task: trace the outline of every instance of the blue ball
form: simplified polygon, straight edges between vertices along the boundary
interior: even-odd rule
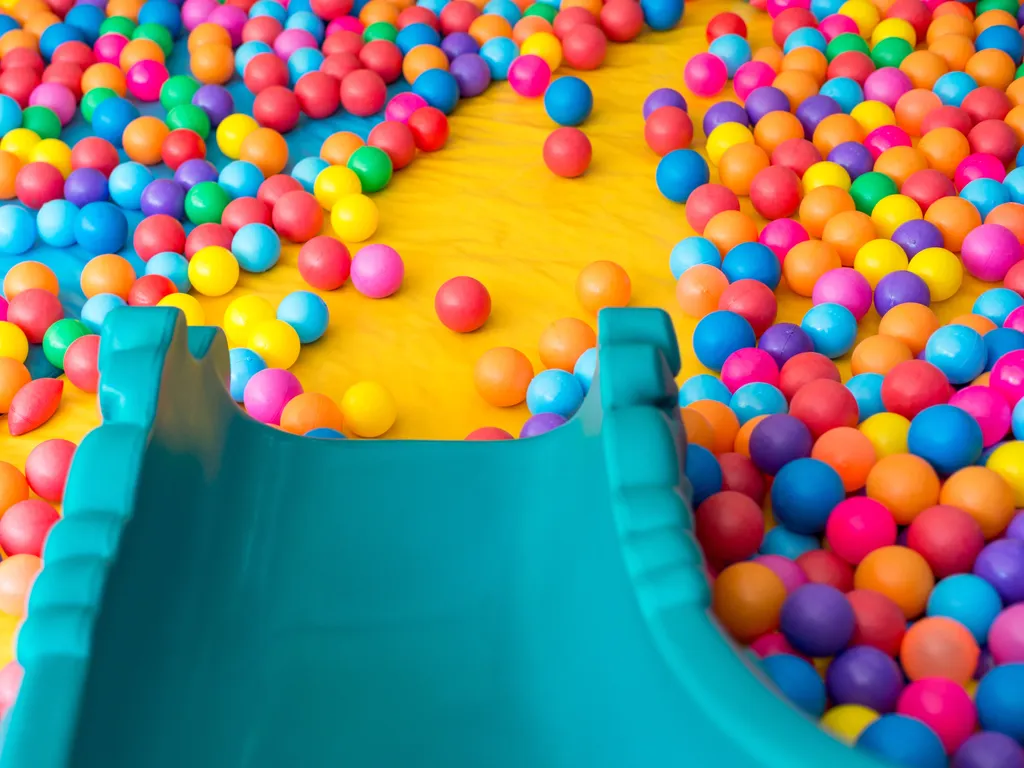
[[[925,459],[942,475],[949,475],[976,462],[982,453],[983,441],[981,429],[976,420],[965,411],[951,405],[936,405],[924,409],[912,419],[907,438],[909,452]]]
[[[188,275],[188,261],[183,255],[173,252],[168,251],[155,254],[145,265],[145,275],[161,275],[168,278],[175,286],[180,293],[188,293],[191,287]]]
[[[19,29],[20,25],[15,19],[8,15],[0,12],[0,35],[14,29]]]
[[[495,37],[484,43],[481,47],[479,53],[487,64],[493,80],[507,80],[509,69],[513,61],[519,54],[519,47],[512,39],[505,37]]]
[[[739,67],[751,60],[752,56],[751,46],[744,38],[736,34],[724,34],[710,42],[709,51],[725,63],[729,79],[734,76]]]
[[[965,72],[953,71],[940,76],[933,86],[933,91],[944,105],[959,107],[966,96],[978,86],[973,77]]]
[[[235,52],[235,68],[237,75],[241,78],[244,74],[245,68],[251,59],[257,55],[263,53],[273,53],[273,48],[268,44],[262,41],[256,40],[242,43]],[[281,7],[277,2],[272,2],[268,4]]]
[[[550,369],[539,372],[531,381],[527,390],[526,403],[531,414],[548,413],[555,413],[568,419],[575,413],[582,403],[584,396],[582,385],[574,375],[559,369]]]
[[[0,206],[0,253],[7,255],[17,255],[27,252],[34,245],[37,233],[35,217],[30,211],[17,205],[10,204]]]
[[[980,646],[986,645],[989,630],[994,620],[1002,610],[1002,601],[999,594],[994,587],[982,578],[973,574],[956,574],[940,580],[929,597],[926,612],[928,616],[941,616],[956,620],[970,631]]]
[[[140,9],[138,16],[138,24],[154,23],[166,28],[174,38],[179,37],[182,31],[182,21],[179,7],[174,3],[167,0],[147,0]]]
[[[307,291],[295,291],[285,296],[281,301],[277,309],[276,315],[277,319],[286,322],[294,328],[303,344],[315,342],[323,336],[327,329],[330,316],[326,302],[317,294]]]
[[[450,114],[456,106],[460,97],[460,92],[457,80],[450,72],[440,69],[430,69],[421,73],[416,79],[412,87],[413,92],[420,96],[430,105],[446,114]]]
[[[984,316],[989,319],[999,327],[1003,325],[1011,312],[1019,307],[1024,306],[1024,299],[1016,292],[1010,289],[1001,287],[989,289],[978,296],[972,308],[972,313]]]
[[[811,0],[810,7],[811,13],[819,22],[831,15],[838,13],[840,7],[844,4],[845,0]]]
[[[590,115],[593,105],[593,97],[590,87],[580,78],[573,76],[563,76],[553,81],[548,87],[544,94],[544,107],[549,117],[558,124],[564,126],[578,126]]]
[[[40,53],[46,62],[51,61],[54,53],[61,44],[71,41],[78,41],[85,42],[85,34],[79,29],[65,22],[60,22],[49,25],[42,33],[39,40]]]
[[[76,28],[83,34],[83,38],[91,47],[99,37],[99,30],[106,17],[105,11],[96,6],[79,3],[69,10],[64,19],[66,23]]]
[[[1024,348],[1024,332],[1009,328],[997,328],[990,331],[983,337],[986,347],[987,353],[986,370],[991,370],[996,361],[1006,353]]]
[[[815,535],[823,532],[832,509],[845,498],[845,491],[840,475],[829,465],[814,458],[800,458],[785,464],[776,475],[771,490],[772,509],[776,520],[790,530],[804,535]]]
[[[230,370],[230,379],[229,388],[232,399],[239,403],[243,401],[244,390],[246,385],[253,376],[267,367],[266,363],[259,354],[249,348],[238,347],[230,350],[229,354]]]
[[[926,361],[938,367],[952,384],[961,385],[969,383],[985,370],[987,359],[987,350],[982,336],[975,330],[966,326],[950,325],[937,329],[927,341],[924,353]]]
[[[140,210],[142,194],[144,190],[154,179],[152,172],[146,167],[136,162],[126,162],[115,167],[108,178],[108,190],[111,200],[125,210]]]
[[[782,273],[780,260],[769,247],[758,242],[749,242],[739,244],[730,249],[722,261],[721,269],[731,284],[743,279],[750,279],[762,283],[774,291],[780,282]]]
[[[1014,437],[1018,440],[1024,439],[1024,399],[1017,402],[1013,408],[1011,416],[1011,430]]]
[[[279,237],[272,228],[262,223],[250,223],[241,227],[232,238],[231,251],[236,257],[241,268],[247,271],[257,273],[266,272],[278,262],[281,252],[281,242]]]
[[[289,74],[290,86],[294,88],[299,79],[304,75],[310,72],[318,71],[325,57],[320,51],[312,48],[299,48],[288,58],[287,67]]]
[[[1011,737],[1020,743],[1024,743],[1024,675],[1024,663],[1013,663],[999,666],[988,672],[979,682],[975,697],[979,721],[984,730],[999,732]]]
[[[258,191],[264,180],[263,172],[255,165],[247,161],[236,160],[227,164],[219,173],[218,182],[233,198],[248,197],[256,197]]]
[[[1003,181],[1003,185],[1009,193],[1012,202],[1020,203],[1024,203],[1024,146],[1017,155],[1016,165],[1018,166],[1008,173]]]
[[[948,761],[941,741],[932,729],[919,720],[899,714],[885,714],[866,727],[857,740],[856,746],[896,766],[904,766],[908,768],[947,768]]]
[[[858,405],[858,420],[862,422],[871,416],[886,410],[882,401],[881,390],[884,377],[877,373],[863,373],[852,377],[846,382],[846,386],[853,395]]]
[[[993,209],[1002,203],[1011,202],[1011,194],[1009,189],[995,179],[985,178],[979,178],[968,183],[960,192],[960,197],[973,204],[979,212],[983,221]]]
[[[720,269],[722,265],[722,258],[716,246],[709,240],[700,236],[691,236],[680,241],[671,251],[669,266],[674,279],[678,280],[686,270],[699,264],[706,264]]]
[[[123,211],[112,202],[90,202],[78,212],[75,224],[75,236],[79,245],[89,252],[95,255],[120,252],[126,245],[128,232],[128,223]]]
[[[693,332],[692,343],[696,357],[705,367],[715,371],[720,371],[726,359],[736,350],[756,346],[756,339],[753,329],[745,318],[731,311],[720,310],[708,314],[698,322]]]
[[[296,163],[291,174],[301,184],[306,192],[312,194],[314,189],[315,180],[319,173],[330,166],[327,162],[318,157],[312,156],[304,158]]]
[[[101,102],[93,112],[92,127],[95,135],[108,141],[118,148],[122,147],[122,137],[128,124],[139,117],[140,113],[137,107],[126,99],[117,96],[113,96]]]
[[[706,161],[695,150],[679,149],[670,152],[659,161],[656,171],[656,184],[662,195],[673,202],[684,203],[696,188],[709,182],[709,169]]]
[[[803,659],[790,654],[775,654],[764,658],[761,662],[763,671],[788,700],[811,717],[820,718],[824,713],[826,705],[826,690],[824,681],[812,665]]]
[[[844,113],[848,114],[859,104],[863,102],[864,98],[863,90],[859,83],[851,78],[841,77],[828,80],[821,88],[819,93],[830,97],[838,104]]]
[[[38,233],[41,240],[48,245],[59,248],[71,246],[76,242],[75,235],[75,223],[79,210],[77,206],[63,199],[55,199],[47,202],[40,208],[36,216],[36,224]]]
[[[249,15],[250,18],[255,18],[263,16],[270,16],[284,25],[287,20],[287,10],[283,5],[272,0],[259,0],[250,8]]]
[[[1002,50],[1011,57],[1016,65],[1020,65],[1024,51],[1024,40],[1016,29],[1000,25],[990,27],[979,33],[975,40],[975,47],[977,51],[992,49]]]
[[[732,396],[729,405],[737,417],[741,425],[758,416],[784,413],[788,412],[788,404],[784,395],[778,388],[765,382],[750,382],[739,387]]]
[[[679,404],[681,408],[701,400],[713,400],[726,405],[730,404],[732,394],[726,386],[720,379],[710,374],[698,374],[687,379],[679,389]]]
[[[316,15],[309,10],[300,10],[296,11],[298,4],[290,4],[289,9],[290,15],[285,24],[285,29],[297,29],[309,32],[316,40],[318,44],[323,42],[325,31],[325,27],[323,21]]]
[[[593,347],[584,351],[577,360],[574,366],[573,374],[579,381],[583,389],[585,395],[589,392],[596,372],[597,358],[597,349]]]
[[[793,30],[786,38],[783,45],[783,52],[787,54],[794,50],[804,47],[811,47],[825,54],[828,42],[822,33],[814,27],[803,27]]]
[[[651,29],[657,31],[667,31],[674,28],[682,18],[685,8],[683,0],[639,0],[644,16],[644,20]]]
[[[317,427],[305,433],[305,437],[309,437],[325,439],[346,439],[346,436],[342,433],[329,427]]]
[[[416,4],[420,7],[423,7],[439,16],[443,8],[452,0],[418,0]]]
[[[817,537],[795,533],[778,524],[765,534],[758,552],[763,555],[778,555],[793,560],[807,552],[816,550],[820,548],[820,542]]]
[[[688,444],[686,450],[685,473],[693,490],[692,502],[695,507],[699,505],[710,496],[722,490],[723,476],[721,468],[718,461],[710,451],[700,445]]]
[[[811,308],[804,316],[800,326],[812,340],[815,351],[832,359],[842,357],[852,348],[856,340],[858,326],[856,318],[848,308],[839,304],[831,303],[822,303]]]
[[[23,117],[21,108],[15,100],[6,94],[0,94],[0,136],[6,135],[9,132],[21,127]]]
[[[490,0],[483,9],[483,13],[487,14],[500,16],[508,21],[510,25],[514,27],[517,22],[521,19],[522,13],[517,5],[511,0]]]
[[[94,296],[85,301],[81,310],[80,319],[89,329],[93,333],[100,333],[106,316],[113,310],[127,306],[126,301],[117,295],[102,293]]]

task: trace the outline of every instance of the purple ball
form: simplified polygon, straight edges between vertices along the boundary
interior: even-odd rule
[[[486,62],[478,53],[466,53],[458,56],[451,62],[449,72],[458,82],[461,98],[468,98],[478,96],[486,90],[491,81],[490,70]]]
[[[798,354],[814,351],[813,342],[809,336],[800,326],[790,323],[777,323],[766,330],[762,335],[758,343],[758,348],[767,352],[775,361],[780,369],[791,358]]]
[[[990,543],[981,551],[974,564],[973,572],[991,584],[996,590],[1007,606],[1024,600],[1024,541],[1017,539],[1002,539]]]
[[[805,137],[810,141],[818,124],[827,117],[842,112],[840,105],[832,98],[826,95],[818,94],[808,98],[797,107],[795,115],[800,121],[804,129]]]
[[[943,247],[944,240],[940,230],[932,223],[922,219],[906,221],[896,229],[893,235],[892,240],[903,248],[907,255],[911,259],[924,249],[935,247]]]
[[[441,49],[446,55],[450,62],[464,54],[476,54],[479,50],[479,45],[475,39],[469,34],[465,32],[453,32],[445,37],[440,44]]]
[[[751,460],[760,471],[773,476],[786,464],[796,459],[809,457],[813,446],[813,438],[809,429],[802,421],[788,414],[773,414],[760,421],[752,430],[749,441],[749,451]]]
[[[883,316],[896,305],[907,303],[917,303],[926,306],[930,306],[930,291],[922,278],[915,274],[905,270],[901,270],[887,274],[879,281],[874,293],[874,305],[879,315]]]
[[[91,168],[80,168],[71,172],[65,181],[64,190],[64,195],[67,200],[80,208],[91,202],[105,201],[109,199],[107,178],[101,171]]]
[[[228,90],[220,85],[207,84],[201,86],[193,96],[192,101],[193,105],[201,108],[208,115],[212,127],[216,128],[223,120],[236,111],[233,98]]]
[[[667,106],[674,106],[686,111],[688,108],[687,103],[682,94],[671,88],[660,88],[651,92],[646,98],[643,107],[643,117],[645,121],[649,118],[650,114],[660,107]]]
[[[855,627],[855,614],[845,595],[834,587],[825,584],[809,583],[798,588],[788,595],[782,607],[780,617],[780,629],[784,636],[797,651],[812,657],[827,657],[835,655],[846,647],[853,635]]]
[[[826,673],[826,685],[829,696],[834,705],[849,704],[860,704],[883,714],[895,711],[898,698],[903,688],[903,676],[899,666],[889,655],[872,646],[856,646],[843,652],[832,661]]]
[[[179,220],[184,218],[184,204],[186,192],[182,186],[171,179],[158,179],[151,182],[144,188],[141,198],[141,210],[147,216],[158,214],[167,214]]]
[[[1018,510],[1009,525],[1005,534],[1006,538],[1018,540],[1024,540],[1024,511]]]
[[[541,413],[530,417],[524,424],[520,432],[519,437],[524,438],[536,437],[552,430],[566,423],[566,419],[558,414],[554,413]]]
[[[767,114],[776,111],[788,112],[790,108],[789,100],[785,93],[772,86],[762,86],[752,91],[748,96],[745,102],[745,107],[751,122],[755,124]]]
[[[1009,736],[999,732],[990,731],[972,734],[956,751],[950,764],[950,768],[1024,768],[1024,748]]]
[[[724,123],[737,123],[749,127],[749,120],[746,110],[736,102],[718,102],[710,107],[703,118],[702,127],[706,137],[716,128]]]
[[[827,160],[838,164],[848,172],[852,180],[872,170],[874,166],[874,161],[869,150],[864,145],[854,142],[845,142],[838,145],[829,153]]]
[[[174,173],[174,180],[187,191],[197,184],[206,181],[217,181],[218,173],[215,167],[205,159],[193,158],[182,163]]]

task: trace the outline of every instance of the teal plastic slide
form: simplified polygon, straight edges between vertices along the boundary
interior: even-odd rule
[[[293,436],[251,421],[228,397],[228,351],[220,330],[186,327],[175,309],[124,309],[107,320],[101,354],[103,424],[81,443],[69,478],[64,515],[45,546],[45,568],[32,593],[17,652],[26,672],[20,695],[6,722],[0,768],[648,768],[660,766],[743,768],[880,768],[880,763],[835,741],[779,698],[709,616],[709,590],[691,523],[683,465],[686,445],[675,402],[679,352],[670,320],[661,310],[608,310],[600,316],[598,374],[582,410],[568,425],[535,439],[491,443],[465,442],[319,440]]]

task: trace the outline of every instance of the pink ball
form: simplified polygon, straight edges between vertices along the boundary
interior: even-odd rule
[[[93,47],[94,53],[98,62],[119,65],[119,61],[120,55],[123,49],[129,42],[127,38],[122,35],[114,33],[108,33],[99,37]],[[185,5],[188,6],[190,2],[195,2],[198,0],[188,0]],[[208,1],[215,5],[214,0]]]
[[[401,286],[404,276],[404,263],[396,250],[386,245],[375,244],[364,247],[357,252],[352,260],[350,277],[355,288],[366,297],[377,299],[385,298],[395,293]]]
[[[422,107],[428,106],[427,101],[421,96],[412,92],[405,92],[395,95],[388,103],[385,110],[385,120],[406,123],[413,112]]]
[[[980,178],[991,178],[1001,183],[1005,178],[1007,172],[1001,161],[993,155],[985,153],[974,153],[965,158],[957,167],[954,177],[954,183],[958,193],[970,182]]]
[[[968,273],[981,280],[989,282],[998,282],[1003,280],[1012,266],[1024,258],[1024,251],[1013,232],[999,224],[982,224],[968,233],[963,242],[961,252],[963,264]]]
[[[246,384],[243,394],[243,403],[248,415],[261,422],[279,426],[283,410],[289,401],[303,392],[303,387],[295,375],[287,370],[272,368],[268,368],[254,374]]]
[[[982,430],[984,447],[990,447],[1000,441],[1010,430],[1012,411],[1004,396],[990,386],[972,385],[956,392],[947,403],[965,411],[975,418]]]
[[[38,557],[41,556],[45,540],[50,531],[60,518],[57,512],[49,503],[39,499],[28,499],[16,503],[9,507],[0,519],[0,546],[8,556],[18,554],[30,554]]]
[[[807,659],[797,651],[793,647],[780,632],[773,632],[761,636],[751,643],[750,648],[755,654],[761,658],[766,658],[769,656],[783,654],[791,655]]]
[[[721,372],[721,379],[730,392],[734,392],[745,384],[759,382],[777,386],[779,381],[779,368],[773,357],[764,350],[752,347],[738,350],[729,355],[723,364]]]
[[[30,106],[41,106],[50,108],[60,119],[62,126],[68,125],[75,116],[77,102],[73,93],[68,87],[60,83],[51,82],[38,85],[31,93],[29,99]]]
[[[508,80],[513,90],[522,97],[535,98],[542,95],[550,82],[551,76],[551,69],[547,62],[539,56],[530,54],[518,57],[512,61],[508,74]]]
[[[771,86],[776,76],[775,70],[766,62],[758,61],[750,61],[741,65],[736,71],[733,82],[737,96],[744,101],[751,92],[757,88]]]
[[[754,559],[756,562],[772,570],[782,581],[788,594],[799,587],[808,582],[807,576],[801,567],[795,561],[780,555],[762,555]]]
[[[825,37],[828,42],[841,34],[859,34],[859,30],[854,20],[848,16],[837,14],[833,14],[823,19],[819,24],[818,29]]]
[[[875,160],[885,151],[894,147],[912,147],[911,137],[901,127],[890,125],[883,125],[870,132],[865,139],[864,143]]]
[[[728,72],[725,64],[722,60],[710,53],[700,53],[690,59],[686,64],[684,70],[684,81],[689,89],[696,95],[702,97],[711,97],[717,95],[724,87],[728,78]]]
[[[25,475],[31,490],[42,498],[57,503],[62,501],[68,473],[77,446],[72,441],[56,438],[42,441],[28,454],[25,465]]]
[[[181,7],[182,22],[187,30],[191,31],[200,24],[208,20],[209,16],[219,7],[219,3],[214,0],[186,0]]]
[[[230,34],[232,47],[238,47],[242,42],[242,29],[248,19],[248,13],[240,7],[228,4],[218,5],[218,6],[210,15],[208,22],[224,28]]]
[[[782,218],[774,220],[765,225],[758,238],[760,243],[770,248],[782,263],[788,253],[795,245],[809,240],[810,238],[805,228],[796,220]]]
[[[1024,350],[1014,350],[1005,354],[997,360],[990,372],[989,386],[1004,396],[1012,408],[1024,395]]]
[[[913,85],[907,75],[893,67],[884,67],[869,74],[863,85],[864,96],[866,100],[875,100],[886,104],[893,109],[900,97],[912,89]]]
[[[963,687],[954,681],[943,678],[934,677],[911,682],[900,694],[897,704],[898,713],[920,720],[933,729],[938,736],[948,754],[954,753],[975,730],[977,723],[976,709],[970,696]]]
[[[141,60],[133,65],[128,71],[126,77],[127,87],[131,95],[145,102],[156,102],[159,98],[161,87],[169,77],[168,69],[161,63],[151,60]]]
[[[23,677],[23,669],[17,661],[9,661],[0,671],[0,717],[4,716],[13,704],[17,696]]]
[[[765,8],[773,19],[785,10],[789,8],[801,8],[807,10],[810,8],[810,0],[768,0],[765,4]]]
[[[331,21],[326,30],[326,36],[338,31],[351,31],[361,35],[365,29],[365,25],[362,24],[357,17],[349,16],[342,16]]]
[[[4,298],[0,297],[0,321],[6,321],[7,317],[8,308],[9,302]]]
[[[1024,603],[1018,603],[1003,610],[996,618],[990,628],[988,638],[988,646],[997,664],[1024,663]]]
[[[820,277],[815,284],[812,293],[812,304],[832,303],[841,305],[850,310],[859,322],[872,306],[872,290],[868,281],[862,274],[851,268],[843,267],[830,270]]]
[[[286,29],[278,35],[273,44],[274,51],[278,56],[286,61],[295,51],[301,48],[318,48],[316,40],[312,34],[306,30],[294,28],[292,29]]]
[[[826,525],[826,538],[834,553],[849,563],[855,565],[870,553],[882,547],[894,545],[898,534],[896,522],[889,510],[882,503],[867,497],[852,497],[837,504],[831,512]]]

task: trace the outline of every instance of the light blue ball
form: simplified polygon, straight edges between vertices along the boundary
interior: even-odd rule
[[[17,205],[9,204],[0,206],[0,253],[8,255],[18,255],[26,252],[31,249],[35,242],[37,232],[35,218],[30,211]]]
[[[726,65],[728,77],[733,79],[739,67],[750,61],[752,57],[751,46],[744,38],[736,34],[726,34],[717,38],[710,43],[709,52],[721,59]]]
[[[513,27],[522,18],[522,13],[517,5],[511,0],[490,0],[483,9],[484,14],[501,16]]]
[[[762,669],[768,677],[790,702],[812,717],[819,718],[824,714],[826,703],[826,687],[822,678],[811,664],[803,659],[789,654],[775,654],[764,658],[761,662]]]
[[[315,180],[318,174],[330,165],[319,157],[311,156],[303,159],[296,163],[292,171],[292,176],[302,184],[304,190],[312,195],[314,189]]]
[[[88,252],[96,255],[110,253],[118,253],[126,245],[128,234],[128,223],[122,209],[110,202],[101,201],[85,204],[77,214],[74,229],[77,243]]]
[[[727,405],[731,403],[732,394],[723,382],[717,377],[710,374],[699,374],[688,378],[679,388],[679,404],[681,408],[701,400],[713,400]]]
[[[673,29],[682,18],[685,8],[683,0],[639,0],[644,16],[644,20],[651,29],[657,31],[667,31]]]
[[[689,444],[686,449],[685,474],[690,483],[693,492],[692,502],[695,507],[699,505],[710,496],[721,491],[723,484],[723,474],[719,463],[712,453],[705,448],[695,444]]]
[[[1003,326],[1008,316],[1014,310],[1024,305],[1024,298],[1015,291],[1008,288],[1001,287],[986,290],[978,296],[972,308],[972,313],[984,316],[989,319],[999,327]]]
[[[22,126],[22,110],[18,103],[11,97],[3,93],[0,97],[0,136],[6,135],[9,132]]]
[[[933,333],[926,344],[925,351],[925,360],[939,368],[953,385],[961,385],[969,383],[984,371],[987,360],[987,352],[983,338],[974,329],[958,325],[949,325],[940,328]]]
[[[317,427],[305,433],[306,437],[325,439],[347,439],[343,433],[328,427]]]
[[[111,200],[124,209],[136,211],[141,210],[141,198],[145,187],[155,179],[152,173],[147,167],[133,161],[123,163],[115,167],[108,178],[108,190]]]
[[[909,452],[927,460],[940,475],[949,475],[977,461],[983,451],[983,436],[977,421],[965,411],[950,405],[936,405],[924,409],[912,419],[907,438]]]
[[[795,30],[788,35],[785,40],[783,46],[783,52],[787,54],[794,50],[804,47],[811,47],[825,54],[827,46],[827,41],[823,34],[817,29],[813,27],[803,27]]]
[[[259,167],[247,161],[237,160],[229,163],[222,169],[218,177],[218,182],[233,198],[248,197],[256,197],[258,191],[264,180],[264,177]]]
[[[528,385],[526,401],[529,411],[534,415],[541,413],[555,413],[567,419],[571,418],[582,404],[584,393],[582,385],[574,375],[559,369],[550,369],[539,372]]]
[[[299,10],[301,11],[291,13],[285,24],[285,29],[299,29],[309,32],[316,40],[318,44],[323,42],[325,31],[325,27],[323,21],[316,15],[308,10]],[[295,6],[290,5],[288,10],[292,11]]]
[[[728,251],[720,267],[731,284],[744,279],[750,279],[762,283],[774,291],[780,282],[782,273],[780,260],[768,246],[758,242],[747,242],[736,245]]]
[[[990,370],[1001,356],[1009,352],[1024,349],[1024,332],[1011,328],[996,328],[985,334],[984,339],[987,351],[986,370]]]
[[[240,78],[244,76],[245,67],[255,56],[264,53],[273,53],[272,47],[263,41],[253,40],[241,44],[235,52],[235,69],[237,74]],[[269,2],[266,4],[281,7],[277,2]],[[254,7],[263,3],[257,3]]]
[[[822,303],[811,308],[804,316],[800,326],[812,340],[815,351],[832,359],[836,359],[846,354],[853,346],[856,340],[858,326],[856,318],[850,310],[844,306],[833,303]]]
[[[851,78],[841,77],[829,80],[821,87],[819,94],[831,97],[840,107],[844,113],[849,114],[856,106],[864,101],[864,96],[862,88],[859,83]]]
[[[440,69],[430,69],[421,73],[416,79],[412,87],[413,92],[420,96],[430,105],[446,114],[450,114],[458,103],[460,96],[459,86],[455,78],[450,72]]]
[[[238,347],[230,350],[229,354],[230,372],[230,381],[229,386],[231,397],[237,402],[242,403],[245,386],[253,376],[267,367],[266,363],[259,354],[248,348]]]
[[[663,196],[674,202],[685,203],[695,189],[709,182],[710,177],[707,163],[695,150],[685,149],[677,149],[666,154],[658,163],[655,176],[656,185]]]
[[[752,328],[747,320],[734,312],[720,310],[708,314],[698,322],[694,330],[692,340],[693,349],[697,358],[706,368],[716,371],[720,371],[726,359],[734,352],[740,349],[756,346],[756,338]]]
[[[669,265],[674,279],[678,280],[686,270],[699,264],[706,264],[720,269],[722,265],[722,258],[716,246],[709,240],[700,236],[692,236],[683,239],[671,250]]]
[[[249,15],[250,18],[255,18],[263,16],[270,16],[284,25],[287,20],[287,10],[285,6],[272,0],[260,0],[250,8]]]
[[[941,740],[931,728],[919,720],[899,714],[885,714],[866,727],[857,740],[856,746],[896,766],[905,766],[909,768],[947,768],[948,762]]]
[[[79,210],[77,206],[63,199],[56,199],[47,202],[40,208],[36,216],[36,225],[40,239],[48,245],[60,248],[71,246],[76,243],[75,232],[75,223]]]
[[[318,71],[324,59],[324,55],[318,50],[311,48],[301,48],[297,50],[288,58],[287,65],[291,87],[294,88],[299,79],[304,75],[310,72]]]
[[[1011,419],[1011,429],[1014,437],[1018,440],[1024,440],[1024,398],[1013,407]]]
[[[484,43],[481,47],[479,53],[487,64],[493,80],[507,80],[509,69],[513,61],[519,54],[519,47],[512,39],[505,37],[495,37]]]
[[[579,380],[585,395],[589,392],[596,372],[597,358],[597,349],[593,347],[584,351],[577,360],[572,374]]]
[[[423,7],[431,11],[436,15],[439,16],[444,7],[452,0],[417,0],[416,6]]]
[[[1002,609],[1002,601],[999,594],[994,587],[982,578],[973,574],[956,574],[947,577],[938,582],[928,599],[926,612],[928,616],[938,616],[952,618],[967,628],[981,647],[986,644],[990,627]]]
[[[563,126],[578,126],[590,115],[593,105],[593,96],[590,87],[580,78],[573,76],[564,76],[557,79],[549,85],[544,95],[544,107],[549,117],[556,123]]]
[[[840,7],[844,4],[845,0],[811,0],[810,7],[811,12],[819,22],[831,15],[838,13]]]
[[[1001,183],[992,178],[979,178],[968,183],[961,191],[959,196],[974,205],[984,220],[992,210],[999,205],[1011,201],[1011,191]]]
[[[404,56],[417,46],[424,45],[439,46],[441,41],[439,33],[427,24],[421,23],[414,23],[406,26],[398,32],[395,42]]]
[[[933,86],[933,92],[938,95],[943,105],[959,107],[966,96],[978,86],[973,77],[965,72],[953,71],[940,76]]]
[[[183,255],[168,251],[155,254],[146,264],[145,275],[161,275],[168,278],[175,286],[180,293],[188,293],[191,287],[188,275],[188,261]]]
[[[276,318],[285,322],[294,328],[303,344],[315,342],[323,336],[327,329],[330,317],[328,307],[322,298],[310,291],[296,291],[289,294],[282,299],[277,309]]]
[[[291,0],[288,5],[288,9],[289,17],[299,13],[312,13],[312,9],[310,0]],[[357,11],[355,15],[359,15]]]
[[[987,673],[979,683],[975,697],[980,725],[984,730],[995,731],[1009,736],[1019,742],[1024,743],[1024,675],[1024,663],[1013,663],[999,666]]]
[[[107,314],[115,309],[127,306],[126,301],[115,294],[96,294],[87,300],[82,307],[80,319],[89,328],[92,333],[100,333]]]
[[[272,228],[262,223],[251,223],[243,226],[235,234],[232,240],[231,251],[236,257],[241,268],[249,272],[258,273],[265,272],[274,266],[280,258],[281,248],[280,238]]]
[[[765,534],[758,552],[763,555],[778,555],[794,560],[801,555],[820,548],[820,542],[817,537],[795,533],[778,524]]]
[[[737,417],[741,425],[758,416],[784,413],[788,412],[788,404],[784,395],[778,388],[765,382],[750,382],[739,387],[732,396],[729,405]]]
[[[1020,203],[1024,203],[1024,148],[1023,146],[1017,157],[1017,167],[1010,171],[1003,180],[1003,184],[1009,193],[1012,202]]]
[[[847,389],[853,394],[858,406],[858,421],[862,422],[871,416],[886,411],[882,400],[881,391],[884,377],[878,373],[863,373],[852,377],[846,382]]]

